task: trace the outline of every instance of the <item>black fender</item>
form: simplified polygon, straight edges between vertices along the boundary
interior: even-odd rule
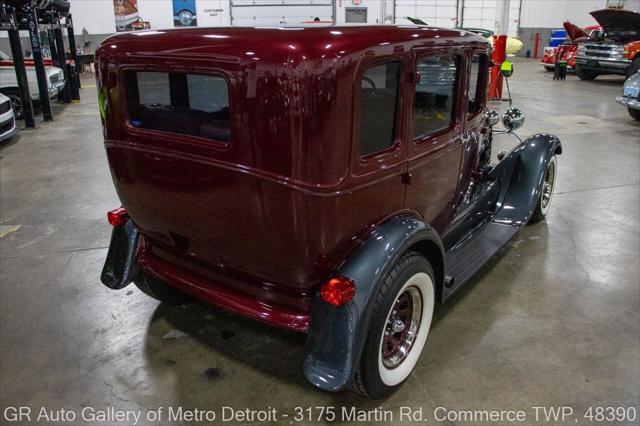
[[[139,267],[136,261],[136,252],[138,244],[138,232],[132,220],[128,219],[124,225],[113,228],[109,249],[101,275],[101,280],[107,287],[118,290],[123,288],[130,284],[135,278],[139,271]]]
[[[520,146],[515,149],[509,154],[490,172],[490,176],[500,182],[500,191],[498,207],[492,221],[499,223],[520,227],[527,224],[533,213],[541,192],[544,178],[549,163],[554,154],[562,154],[562,146],[560,140],[555,136],[548,134],[536,134],[525,139]]]
[[[360,358],[367,335],[371,309],[370,304],[380,282],[397,259],[412,246],[428,242],[431,247],[435,246],[444,261],[444,249],[438,233],[431,227],[415,217],[408,215],[402,215],[391,218],[373,231],[349,256],[334,272],[334,276],[344,276],[355,281],[356,289],[353,299],[345,305],[337,307],[324,302],[318,293],[312,303],[310,328],[306,344],[306,350],[303,369],[306,377],[314,385],[324,390],[335,391],[343,389],[348,383]]]

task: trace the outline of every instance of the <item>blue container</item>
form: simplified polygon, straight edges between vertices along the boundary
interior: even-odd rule
[[[551,39],[550,37],[549,46],[552,47],[556,47],[562,44],[566,41],[566,38],[556,38],[552,37]]]
[[[551,37],[554,38],[566,38],[567,36],[567,34],[565,30],[563,29],[556,29],[551,31]]]

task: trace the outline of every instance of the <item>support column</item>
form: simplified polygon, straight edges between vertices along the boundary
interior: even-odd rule
[[[43,60],[36,10],[30,6],[26,6],[24,10],[27,18],[27,23],[31,45],[38,85],[41,105],[43,113],[43,117],[45,121],[52,121],[53,117],[51,107],[48,90],[48,80]]]
[[[69,68],[67,65],[66,54],[64,46],[64,42],[61,29],[59,26],[53,30],[55,36],[57,56],[57,61],[60,65],[63,71],[64,77],[66,84],[60,92],[58,96],[58,100],[68,103],[71,102],[71,93],[72,87],[75,87],[75,78],[70,75]]]
[[[26,69],[24,62],[24,57],[20,40],[19,30],[17,28],[8,30],[8,33],[14,65],[19,92],[22,105],[22,114],[25,121],[25,126],[31,128],[35,128],[35,120]],[[13,22],[17,25],[17,20],[14,11],[13,18]]]
[[[73,23],[72,16],[68,14],[66,18],[68,40],[70,51],[70,58],[74,61],[75,65],[75,73],[77,86],[78,90],[81,86],[79,71],[79,64],[75,39]]]

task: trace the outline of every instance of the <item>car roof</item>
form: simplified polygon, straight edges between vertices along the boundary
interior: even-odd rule
[[[101,43],[102,54],[124,52],[128,55],[166,55],[176,57],[224,57],[228,60],[232,57],[265,61],[277,63],[294,59],[303,60],[326,59],[359,55],[365,50],[376,49],[375,53],[380,54],[388,49],[390,54],[400,45],[405,49],[423,46],[441,46],[467,44],[490,46],[486,39],[470,32],[459,29],[447,29],[417,25],[352,25],[309,24],[305,25],[268,27],[219,27],[134,31],[109,37]]]

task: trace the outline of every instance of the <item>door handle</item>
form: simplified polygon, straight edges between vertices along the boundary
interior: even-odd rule
[[[463,145],[467,145],[469,142],[471,138],[471,136],[469,133],[465,132],[464,132],[461,137],[461,144]]]

